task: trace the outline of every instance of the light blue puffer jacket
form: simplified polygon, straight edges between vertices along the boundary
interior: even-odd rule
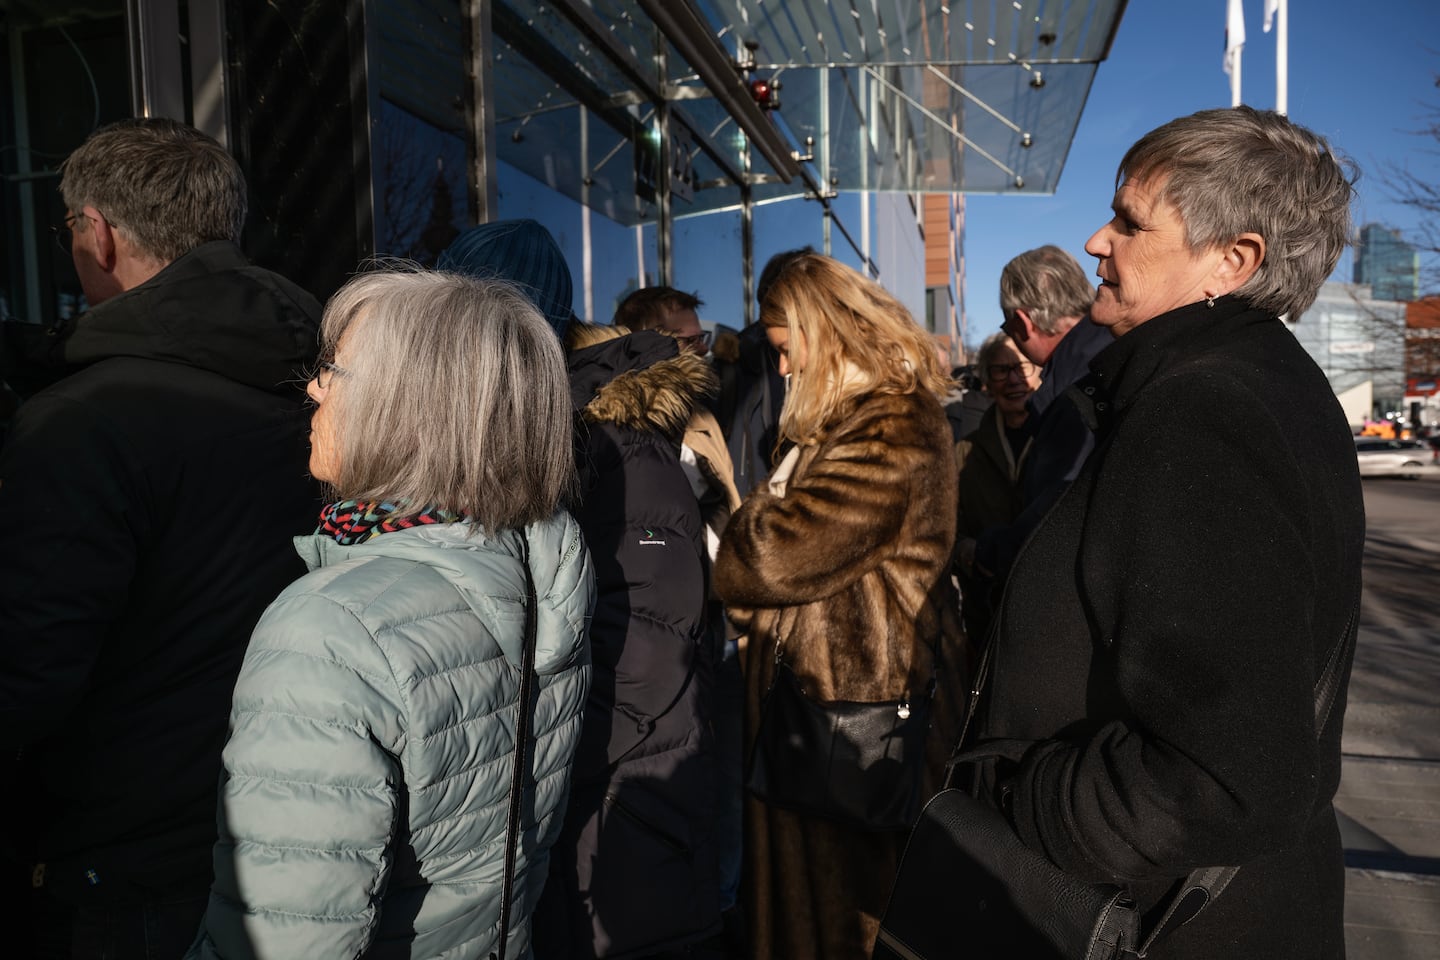
[[[191,958],[471,958],[488,956],[498,937],[506,819],[527,598],[518,531],[492,538],[462,523],[394,531],[350,547],[318,535],[295,541],[312,571],[282,593],[257,624],[235,690],[222,779],[213,894]],[[528,529],[530,560],[538,599],[537,642],[538,704],[533,715],[532,779],[525,793],[508,958],[529,957],[529,917],[545,883],[548,850],[560,827],[590,674],[587,630],[594,597],[593,573],[579,527],[563,512]]]

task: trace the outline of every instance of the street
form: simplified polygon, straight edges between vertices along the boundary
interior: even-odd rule
[[[1417,481],[1368,477],[1364,482],[1367,528],[1361,623],[1345,721],[1342,779],[1336,803],[1347,862],[1346,941],[1350,960],[1433,960],[1440,955],[1440,483],[1440,481],[1440,470]]]

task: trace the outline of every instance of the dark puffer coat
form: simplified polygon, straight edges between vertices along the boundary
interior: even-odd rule
[[[593,672],[566,821],[552,853],[549,881],[534,921],[535,954],[540,960],[651,955],[705,938],[719,930],[719,881],[712,825],[716,809],[714,757],[707,713],[713,663],[703,643],[706,585],[703,529],[699,509],[679,461],[680,436],[697,402],[715,383],[707,364],[697,356],[678,354],[674,339],[654,332],[639,332],[573,352],[569,360],[573,402],[582,415],[576,447],[583,492],[575,513],[587,541],[596,573],[597,599],[591,630]]]
[[[1324,376],[1278,319],[1225,297],[1210,309],[1199,303],[1149,320],[1096,356],[1078,399],[1097,429],[1097,451],[1020,553],[1001,609],[982,735],[1029,742],[1020,763],[1001,770],[994,800],[1010,810],[1024,842],[1076,875],[1127,884],[1144,910],[1161,900],[1174,881],[1200,866],[1241,866],[1220,898],[1148,954],[1156,960],[1227,957],[1343,957],[1343,861],[1332,800],[1339,780],[1343,684],[1322,735],[1315,733],[1314,688],[1327,655],[1339,641],[1359,592],[1364,520],[1356,460],[1345,419]]]
[[[304,570],[290,539],[313,524],[319,493],[306,475],[308,417],[301,383],[316,351],[319,305],[308,294],[274,273],[252,266],[232,243],[215,241],[193,249],[143,284],[84,313],[63,350],[67,365],[81,369],[36,395],[19,411],[0,463],[0,722],[27,756],[30,808],[21,814],[38,858],[47,862],[44,886],[56,896],[90,901],[131,896],[135,886],[196,884],[198,897],[209,887],[218,777],[232,690],[250,634],[266,604]]]

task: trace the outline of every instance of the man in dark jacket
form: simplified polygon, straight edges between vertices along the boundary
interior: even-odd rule
[[[985,531],[973,541],[962,541],[958,550],[961,569],[997,586],[1002,585],[1020,546],[1077,471],[1093,447],[1093,436],[1065,391],[1088,372],[1089,361],[1114,339],[1109,332],[1093,323],[1088,314],[1095,292],[1077,261],[1058,246],[1048,245],[1017,255],[1003,268],[1001,280],[1001,305],[1005,320],[1002,326],[1028,360],[1042,368],[1042,384],[1028,402],[1027,430],[1033,440],[1018,483],[1024,509],[1012,524]],[[972,638],[978,647],[984,638]]]
[[[61,185],[74,260],[90,307],[62,348],[70,375],[37,394],[19,410],[0,460],[0,718],[20,751],[5,757],[7,787],[24,789],[19,823],[8,825],[32,847],[37,955],[108,957],[180,955],[193,937],[207,900],[216,830],[216,786],[233,684],[252,628],[266,604],[303,569],[289,539],[312,524],[317,494],[307,475],[306,423],[300,380],[314,361],[319,304],[281,276],[249,265],[236,245],[245,213],[245,185],[237,164],[215,141],[178,122],[148,118],[97,130],[66,162]]]

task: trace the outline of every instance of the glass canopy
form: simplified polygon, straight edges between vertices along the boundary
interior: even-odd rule
[[[671,197],[674,217],[731,207],[743,185],[755,201],[790,196],[829,197],[840,191],[1047,194],[1055,190],[1098,64],[1106,56],[1126,0],[605,0],[491,0],[496,158],[625,225],[655,218],[656,157],[681,148],[688,156],[681,189]],[[385,96],[426,114],[430,124],[459,131],[463,125],[461,51],[456,0],[383,0],[377,5],[392,37],[445,39],[442,44],[389,42],[383,69]],[[760,114],[738,102],[754,79],[778,83],[779,108]],[[714,54],[709,75],[677,50]],[[766,161],[755,136],[768,140],[785,169]],[[649,15],[662,2],[667,23]],[[427,19],[451,28],[425,30]]]

